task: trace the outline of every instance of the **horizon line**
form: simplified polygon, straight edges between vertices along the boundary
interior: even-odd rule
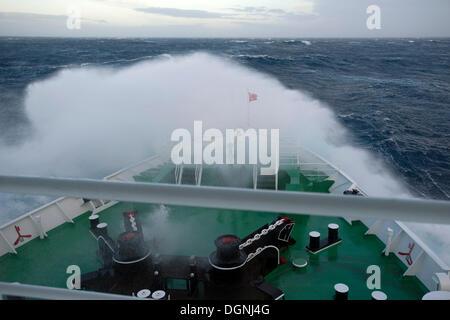
[[[408,39],[412,38],[417,39],[426,39],[430,38],[437,39],[450,39],[450,35],[448,36],[375,36],[343,36],[339,37],[333,36],[297,36],[293,37],[285,36],[263,37],[263,36],[248,37],[218,36],[214,37],[210,36],[185,37],[181,36],[67,36],[33,35],[0,35],[0,38],[73,38],[71,39],[94,38],[92,39],[100,38],[123,39],[242,39],[251,40],[262,39],[266,40],[287,39],[297,39],[301,40],[308,39],[368,39],[372,40],[383,39]]]

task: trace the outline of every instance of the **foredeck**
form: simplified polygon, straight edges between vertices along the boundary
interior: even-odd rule
[[[291,236],[298,242],[280,255],[287,261],[266,277],[267,281],[284,291],[286,299],[314,299],[327,300],[333,298],[334,291],[333,286],[337,283],[345,283],[350,287],[349,299],[368,300],[372,291],[367,286],[367,268],[373,264],[381,268],[381,290],[385,292],[389,299],[420,299],[429,290],[414,276],[403,277],[406,267],[395,255],[386,256],[381,253],[385,246],[375,235],[364,235],[368,228],[362,223],[357,221],[350,225],[343,219],[312,216],[295,216],[285,215],[294,219],[296,224]],[[114,238],[122,231],[122,212],[132,210],[139,212],[144,229],[144,234],[154,253],[186,255],[207,256],[215,250],[214,241],[221,234],[234,234],[243,238],[254,230],[276,218],[281,212],[270,213],[174,206],[125,203],[119,203],[100,212],[100,222],[107,222],[110,235]],[[96,255],[97,243],[89,230],[88,212],[74,219],[74,224],[66,223],[48,232],[48,237],[42,240],[36,239],[16,249],[18,254],[9,253],[0,257],[0,281],[15,282],[65,288],[67,277],[66,269],[70,265],[78,265],[83,273],[99,269],[102,265],[101,261]],[[333,183],[326,179],[327,174],[316,171],[314,179],[290,171],[289,166],[279,168],[287,172],[286,181],[280,176],[279,185],[289,190],[327,192]],[[326,235],[328,223],[337,223],[340,227],[339,232],[342,242],[316,254],[309,253],[305,248],[309,240],[309,232],[315,230]],[[134,178],[138,181],[174,182],[174,166],[164,165],[158,168],[147,170]],[[202,185],[230,184],[225,180],[230,172],[203,168]],[[242,187],[251,187],[252,178],[251,172],[230,180]],[[302,269],[297,269],[291,264],[291,260],[298,257],[306,258],[308,266]]]

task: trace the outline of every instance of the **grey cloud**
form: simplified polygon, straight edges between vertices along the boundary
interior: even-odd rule
[[[271,13],[286,14],[286,11],[285,11],[281,9],[270,9],[267,11]]]
[[[90,22],[95,23],[100,23],[104,24],[109,23],[106,20],[102,19],[87,19],[81,18],[82,21]]]
[[[12,12],[0,13],[0,35],[12,36],[25,35],[78,36],[136,36],[151,37],[155,36],[164,37],[266,37],[450,37],[450,20],[448,14],[450,7],[450,0],[435,0],[427,2],[422,0],[376,0],[381,9],[381,30],[369,30],[366,25],[367,16],[366,9],[369,4],[373,4],[373,0],[314,0],[314,14],[303,14],[277,8],[237,6],[233,8],[222,8],[216,12],[201,10],[189,10],[162,8],[124,8],[124,10],[134,10],[143,12],[164,14],[173,17],[196,18],[203,23],[194,26],[191,22],[183,25],[170,25],[164,24],[153,26],[138,25],[125,27],[107,23],[103,20],[84,20],[80,30],[68,30],[66,26],[67,15],[48,15],[17,13]],[[224,19],[231,21],[236,28],[231,33],[230,28],[211,24],[207,18]]]
[[[0,19],[9,19],[13,20],[17,19],[32,20],[54,20],[67,19],[67,16],[61,15],[52,15],[40,14],[28,13],[8,12],[0,12]]]
[[[9,12],[0,12],[0,20],[7,21],[11,21],[20,22],[20,21],[28,23],[43,23],[47,22],[49,23],[56,22],[60,22],[64,23],[68,17],[67,15],[55,15],[39,14],[31,13]],[[89,19],[81,17],[81,22],[92,23],[100,23],[104,24],[108,22],[102,19],[96,20],[98,19]]]
[[[202,10],[191,10],[172,8],[150,7],[145,8],[136,8],[135,11],[153,14],[165,15],[166,16],[184,18],[198,18],[202,19],[213,18],[223,18],[224,16],[223,14]]]
[[[266,12],[267,10],[267,8],[263,6],[257,7],[251,6],[247,6],[249,7],[239,8],[230,8],[228,9],[233,11],[240,12],[251,13],[260,12]]]
[[[277,8],[270,9],[266,7],[260,6],[262,7],[254,7],[232,8],[228,8],[228,10],[231,10],[240,14],[245,14],[246,17],[254,18],[255,17],[272,17],[284,19],[296,19],[305,17],[311,14],[301,14],[293,12],[287,11]]]

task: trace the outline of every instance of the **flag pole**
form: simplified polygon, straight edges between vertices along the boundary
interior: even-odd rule
[[[247,87],[247,129],[251,128],[250,127],[250,93]]]

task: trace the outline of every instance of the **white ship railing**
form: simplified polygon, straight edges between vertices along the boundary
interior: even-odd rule
[[[102,198],[83,198],[93,199],[85,203],[82,197],[76,198],[70,198],[67,194],[8,222],[0,227],[0,257],[8,252],[17,253],[16,249],[29,241],[38,237],[42,239],[47,237],[47,232],[67,222],[72,223],[75,218],[89,211],[97,213],[110,207],[117,203],[117,201],[111,201],[107,199],[97,200]],[[105,177],[104,180],[111,181],[134,181],[133,177],[151,168],[156,167],[165,163],[165,159],[160,154],[148,158],[140,162],[125,168]],[[28,237],[14,245],[20,234],[25,235],[31,235]],[[20,228],[18,232],[16,226]]]
[[[415,276],[431,291],[438,290],[439,284],[436,278],[436,273],[449,273],[450,267],[437,256],[423,241],[402,222],[393,220],[386,220],[365,218],[360,220],[368,227],[366,235],[376,235],[386,246],[382,252],[386,255],[395,254],[406,267],[406,270],[403,275],[406,276]],[[405,255],[399,253],[410,253],[408,260]]]
[[[303,215],[314,215],[340,217],[345,215],[360,218],[397,219],[403,221],[410,221],[427,223],[450,224],[450,201],[414,199],[371,197],[357,197],[331,194],[247,189],[241,188],[181,185],[156,183],[148,183],[78,179],[50,178],[14,176],[0,176],[0,192],[24,194],[55,195],[65,194],[75,198],[83,198],[111,200],[144,203],[162,203],[170,205],[176,205],[270,212],[280,212]]]
[[[444,262],[412,231],[402,222],[396,220],[403,220],[394,215],[389,220],[381,217],[369,218],[357,218],[350,216],[343,216],[351,225],[353,220],[360,220],[368,229],[365,235],[376,235],[386,246],[383,251],[384,255],[395,254],[406,267],[405,276],[415,276],[430,290],[437,290],[440,284],[436,274],[448,274],[444,278],[449,278],[450,267]],[[290,147],[298,154],[307,155],[304,159],[308,166],[308,161],[318,161],[323,163],[319,170],[328,174],[333,171],[337,173],[332,179],[336,181],[328,191],[333,194],[342,194],[342,191],[355,188],[364,196],[368,196],[366,192],[350,177],[342,170],[312,151],[294,145]],[[301,171],[303,161],[299,161],[299,167]],[[324,166],[328,166],[330,170],[324,169]],[[405,252],[409,254],[406,260]],[[437,224],[441,224],[445,222],[437,222]]]
[[[12,283],[0,282],[0,300],[2,300],[3,296],[40,299],[59,300],[143,300],[136,297],[123,295],[102,293],[82,290],[73,290],[49,287],[32,285],[28,285],[16,283]]]
[[[23,177],[0,177],[0,192],[59,196],[64,195],[72,198],[63,197],[10,222],[0,228],[0,256],[8,252],[16,252],[16,248],[37,237],[45,238],[46,232],[66,222],[73,222],[74,218],[90,210],[98,212],[120,201],[158,203],[255,211],[283,212],[287,213],[345,217],[347,221],[360,220],[369,228],[366,235],[374,234],[408,267],[405,276],[416,275],[426,286],[429,290],[435,290],[437,284],[432,278],[437,272],[449,272],[449,267],[444,263],[411,231],[402,223],[395,220],[442,224],[450,224],[450,202],[415,199],[401,199],[343,196],[341,192],[355,186],[362,194],[366,195],[351,178],[339,169],[311,151],[297,148],[292,149],[296,157],[295,163],[301,168],[302,164],[315,163],[321,170],[325,170],[335,182],[330,190],[334,194],[305,193],[261,190],[141,183],[130,183],[135,175],[164,163],[166,159],[156,156],[145,160],[133,166],[121,170],[105,178],[106,181]],[[412,243],[416,244],[411,256],[413,262],[410,266],[399,252],[408,251],[408,246]],[[20,233],[33,235],[22,243],[13,244],[18,235],[15,225],[20,225]],[[100,207],[95,207],[94,201],[85,204],[81,198],[98,199],[95,203],[100,203]],[[388,233],[392,229],[391,240]]]

